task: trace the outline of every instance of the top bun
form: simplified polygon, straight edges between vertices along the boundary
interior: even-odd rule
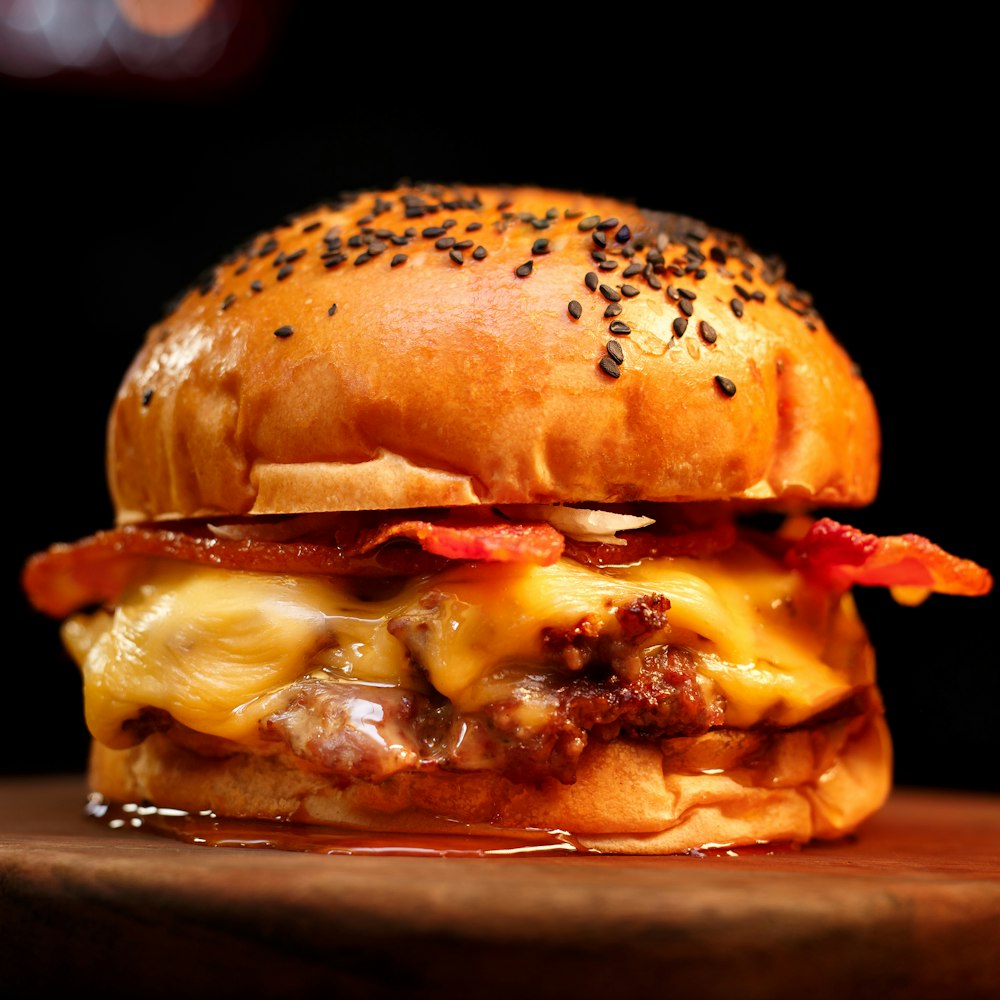
[[[354,195],[311,209],[254,239],[205,275],[150,332],[117,394],[108,428],[108,472],[118,523],[203,516],[511,503],[745,500],[782,508],[867,504],[875,495],[879,466],[879,426],[870,392],[805,295],[785,280],[780,262],[753,254],[740,239],[683,216],[654,212],[604,197],[533,188],[420,187]],[[625,356],[616,376],[606,347],[611,340]]]

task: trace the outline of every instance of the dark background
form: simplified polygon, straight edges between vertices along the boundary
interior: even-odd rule
[[[881,535],[913,531],[998,570],[991,467],[996,457],[993,269],[984,241],[990,227],[985,134],[968,104],[982,85],[965,63],[942,65],[952,40],[936,26],[901,52],[891,37],[831,26],[829,54],[736,26],[712,40],[665,22],[525,26],[517,10],[493,11],[479,28],[448,33],[425,19],[371,11],[386,22],[347,27],[333,4],[230,3],[217,3],[213,16],[234,18],[219,60],[202,75],[170,80],[124,69],[68,70],[41,77],[14,76],[10,52],[26,38],[11,27],[11,3],[0,4],[7,60],[0,77],[4,140],[3,301],[7,412],[6,511],[11,530],[6,587],[12,614],[4,688],[2,770],[14,774],[82,770],[86,743],[77,671],[61,650],[56,624],[29,609],[17,580],[29,553],[110,525],[112,516],[103,476],[104,421],[123,370],[165,301],[240,241],[327,195],[348,189],[390,186],[402,177],[471,183],[526,182],[609,194],[692,215],[744,235],[760,252],[778,252],[859,364],[879,403],[884,427],[883,482],[877,503],[843,519]],[[933,597],[919,609],[897,607],[884,590],[857,593],[876,647],[901,784],[974,789],[995,789],[997,660],[988,632],[999,616],[998,598]]]

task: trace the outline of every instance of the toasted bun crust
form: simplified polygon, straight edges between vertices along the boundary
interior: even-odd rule
[[[740,762],[742,742],[755,739],[752,734],[728,733],[666,741],[662,746],[622,741],[588,744],[574,785],[523,786],[489,772],[459,775],[435,772],[400,774],[379,785],[356,783],[343,790],[289,755],[236,748],[225,756],[202,755],[160,733],[125,751],[94,744],[89,775],[91,789],[112,802],[143,802],[194,812],[210,809],[221,817],[295,820],[317,825],[386,832],[445,833],[532,829],[570,831],[576,844],[608,853],[665,854],[706,846],[831,839],[849,833],[883,804],[891,786],[891,748],[883,716],[874,710],[869,715],[770,736],[763,750],[758,746]],[[704,773],[721,767],[723,774]]]
[[[108,424],[108,472],[119,523],[180,517],[522,502],[752,500],[779,506],[865,504],[876,492],[880,445],[876,411],[866,386],[805,296],[784,280],[780,265],[751,253],[741,240],[684,217],[652,212],[606,198],[551,190],[417,187],[362,195],[308,211],[254,240],[204,276],[163,321],[154,326],[122,384]],[[598,367],[613,340],[625,354],[618,379]],[[596,251],[618,266],[601,270]],[[629,334],[614,334],[612,321],[626,323]],[[616,224],[596,229],[590,215]],[[590,273],[607,291],[587,286]]]

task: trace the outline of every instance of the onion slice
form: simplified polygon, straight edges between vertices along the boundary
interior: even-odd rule
[[[578,541],[623,546],[627,544],[626,540],[617,537],[616,532],[640,529],[655,523],[654,519],[643,516],[622,514],[609,511],[570,507],[561,505],[524,504],[520,505],[504,505],[497,508],[504,515],[516,521],[545,521],[563,534]]]

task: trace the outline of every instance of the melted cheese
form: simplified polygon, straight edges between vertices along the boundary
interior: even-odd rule
[[[666,626],[642,640],[645,645],[679,644],[695,650],[701,689],[724,702],[726,724],[744,728],[764,719],[790,726],[837,702],[854,687],[873,682],[873,658],[849,595],[833,601],[753,548],[738,544],[717,559],[649,559],[633,566],[596,571],[566,559],[551,567],[479,563],[457,564],[439,575],[411,579],[397,593],[366,600],[341,578],[248,573],[151,561],[149,574],[113,612],[71,618],[64,627],[64,640],[83,670],[87,723],[97,739],[115,748],[131,743],[121,725],[147,707],[162,709],[194,730],[239,741],[255,741],[259,720],[280,706],[291,684],[307,674],[422,690],[429,684],[466,712],[509,695],[525,672],[547,669],[543,630],[572,629],[586,619],[589,629],[614,638],[621,633],[615,610],[647,594],[664,594],[670,602]]]

